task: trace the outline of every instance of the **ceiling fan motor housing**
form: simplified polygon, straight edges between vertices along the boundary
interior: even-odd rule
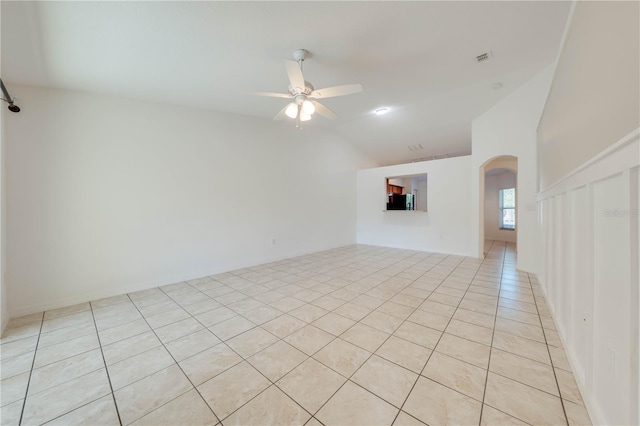
[[[308,53],[310,52],[305,49],[299,49],[295,51],[294,50],[293,55],[295,60],[298,61],[303,61],[308,58],[310,54]]]
[[[302,95],[309,96],[314,90],[314,88],[312,84],[307,81],[305,81],[305,86],[304,90],[300,91],[296,91],[290,84],[288,87],[288,91],[292,96],[296,97],[296,95]]]

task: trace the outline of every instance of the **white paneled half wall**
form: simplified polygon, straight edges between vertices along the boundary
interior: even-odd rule
[[[543,256],[539,279],[552,311],[578,383],[594,424],[638,424],[638,353],[640,348],[638,338],[639,317],[638,270],[639,259],[638,242],[640,225],[639,210],[639,175],[640,155],[639,128],[570,174],[542,191],[538,198],[541,245]]]

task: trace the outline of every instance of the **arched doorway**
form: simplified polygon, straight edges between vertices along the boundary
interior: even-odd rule
[[[492,158],[480,166],[479,175],[480,188],[479,229],[479,240],[481,252],[486,255],[489,250],[489,242],[494,241],[501,241],[515,247],[517,239],[517,199],[518,193],[517,184],[518,160],[516,156],[505,155]]]

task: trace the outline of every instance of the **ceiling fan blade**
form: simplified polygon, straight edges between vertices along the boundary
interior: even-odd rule
[[[304,91],[305,87],[305,82],[302,71],[298,62],[291,60],[285,61],[286,66],[286,70],[288,75],[291,86],[295,92],[299,92]]]
[[[314,105],[316,109],[315,112],[331,120],[335,120],[337,117],[337,115],[327,107],[316,101],[311,101],[313,105]]]
[[[291,104],[288,104],[284,106],[284,107],[273,119],[274,121],[281,120],[287,118],[286,111],[288,107]]]
[[[264,92],[251,92],[250,95],[260,96],[265,97],[286,98],[292,98],[291,94],[286,93]]]
[[[321,99],[340,96],[352,94],[362,92],[363,88],[361,84],[353,84],[349,85],[334,86],[327,88],[316,90],[312,92],[310,96],[314,98]]]

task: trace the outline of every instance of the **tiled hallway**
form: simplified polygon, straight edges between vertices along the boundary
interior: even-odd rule
[[[514,247],[494,241],[484,261],[456,256],[368,246],[351,246],[33,315],[12,320],[1,341],[1,425],[75,424],[98,425],[134,424],[139,425],[268,425],[336,425],[586,424],[590,423],[536,278],[516,271]]]

